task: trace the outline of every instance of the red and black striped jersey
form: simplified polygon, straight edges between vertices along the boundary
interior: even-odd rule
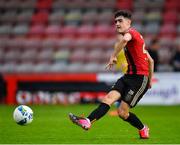
[[[142,36],[138,31],[133,28],[130,28],[128,31],[128,33],[130,33],[132,37],[132,38],[127,44],[125,48],[124,47],[126,58],[128,63],[128,67],[127,74],[136,74],[148,76],[149,75],[148,58],[145,49],[145,44],[144,40]]]

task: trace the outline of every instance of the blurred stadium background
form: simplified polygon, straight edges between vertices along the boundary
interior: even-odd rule
[[[115,75],[105,70],[105,66],[113,49],[113,44],[116,38],[113,20],[113,15],[116,10],[121,9],[129,10],[133,12],[133,26],[141,32],[145,39],[147,48],[155,61],[155,70],[157,74],[154,79],[155,86],[150,93],[149,96],[156,99],[150,102],[148,100],[144,102],[157,103],[158,98],[160,104],[167,103],[180,103],[180,86],[177,81],[180,75],[174,72],[180,71],[180,17],[179,15],[180,5],[177,0],[100,0],[96,1],[92,0],[0,0],[0,71],[2,75],[1,82],[1,102],[11,104],[19,103],[20,104],[63,104],[85,102],[98,102],[101,97],[103,97],[108,90],[110,85],[120,76],[120,70],[116,69],[113,73],[117,73]]]
[[[142,143],[180,143],[179,136],[180,120],[178,116],[180,100],[180,22],[180,5],[179,0],[0,0],[0,104],[0,143]],[[93,129],[86,134],[74,127],[70,127],[71,123],[67,121],[67,113],[71,111],[78,114],[80,112],[88,114],[95,106],[91,105],[82,105],[80,104],[98,103],[106,94],[110,87],[122,73],[118,68],[111,72],[105,71],[105,66],[113,49],[113,45],[116,39],[113,17],[114,12],[120,9],[124,9],[132,11],[133,17],[133,26],[143,34],[146,42],[146,47],[154,59],[155,63],[155,74],[153,80],[153,87],[140,102],[140,104],[154,106],[139,106],[135,111],[150,125],[152,133],[151,140],[144,142],[137,139],[137,135],[132,128],[125,124],[119,124],[118,118],[114,118],[107,116],[99,122],[99,127]],[[12,120],[12,114],[13,110],[17,104],[27,104],[35,111],[35,120],[32,125],[22,128],[16,125]],[[108,127],[107,123],[113,124],[115,127]],[[113,134],[116,136],[109,136],[109,132]],[[96,134],[100,135],[94,138]]]

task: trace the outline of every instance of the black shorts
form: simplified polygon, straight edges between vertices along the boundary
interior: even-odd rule
[[[111,90],[117,90],[121,95],[121,99],[119,100],[122,100],[128,104],[129,104],[130,107],[134,107],[139,101],[147,91],[148,89],[149,80],[147,76],[141,75],[132,75],[126,74],[119,79],[117,81],[112,87]]]

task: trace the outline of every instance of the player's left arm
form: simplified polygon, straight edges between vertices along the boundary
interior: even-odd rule
[[[152,78],[154,74],[154,61],[146,49],[147,58],[148,56],[149,70],[149,88],[153,87],[152,86]]]
[[[129,41],[133,38],[132,37],[130,33],[126,33],[122,38],[118,39],[114,46],[114,50],[106,67],[107,69],[111,69],[113,65],[117,62],[117,57],[120,51],[127,45],[128,41]]]

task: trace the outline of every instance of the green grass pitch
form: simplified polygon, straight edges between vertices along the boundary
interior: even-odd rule
[[[129,125],[128,123],[124,122],[117,117],[112,117],[107,115],[100,120],[93,124],[92,128],[88,131],[83,130],[77,126],[71,123],[68,117],[68,113],[71,112],[79,115],[82,113],[86,116],[93,109],[98,105],[80,105],[58,106],[50,105],[30,106],[34,112],[34,119],[31,125],[23,126],[18,125],[13,121],[12,117],[13,111],[16,106],[10,106],[0,105],[0,144],[40,144],[157,144],[180,144],[180,106],[138,106],[131,110],[134,112],[150,127],[150,139],[144,140],[139,139],[136,129]]]

